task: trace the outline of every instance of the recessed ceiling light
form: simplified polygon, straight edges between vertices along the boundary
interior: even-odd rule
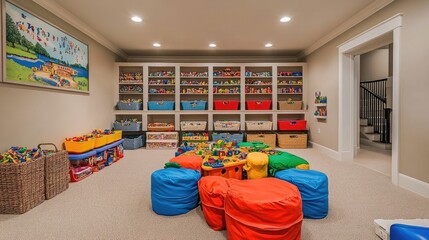
[[[265,43],[265,47],[269,48],[273,46],[271,43],[267,43],[266,45]]]
[[[131,19],[132,21],[137,22],[142,22],[142,18],[141,18],[137,16],[133,16]]]
[[[284,16],[286,17],[282,17],[280,20],[280,22],[286,23],[284,22],[288,22],[292,19],[290,17]]]
[[[209,43],[209,47],[214,48],[217,46],[215,43],[211,43],[210,45]]]
[[[159,43],[153,43],[153,46],[156,47],[161,47],[161,44]]]

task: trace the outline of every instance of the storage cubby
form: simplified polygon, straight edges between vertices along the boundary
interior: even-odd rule
[[[175,115],[173,114],[168,114],[163,115],[157,114],[148,114],[147,117],[147,130],[150,131],[174,131],[175,129]]]
[[[119,83],[143,83],[143,68],[139,66],[120,66],[119,69],[119,73],[118,80],[119,78]]]
[[[139,120],[144,122],[142,126],[142,131],[152,130],[147,128],[149,123],[167,124],[172,122],[175,131],[181,131],[181,121],[206,121],[206,126],[202,131],[206,132],[215,131],[214,126],[215,121],[224,122],[228,121],[239,123],[239,131],[246,131],[246,121],[272,121],[272,130],[277,130],[277,120],[300,119],[306,119],[306,111],[303,103],[305,88],[304,75],[306,63],[116,63],[115,74],[115,105],[120,100],[142,99],[143,106],[142,110],[114,110],[115,119],[127,119],[137,115]],[[138,76],[139,80],[127,80],[131,76]],[[119,78],[121,71],[123,78]],[[283,101],[281,108],[279,101]],[[229,130],[219,130],[227,132]]]
[[[303,66],[278,66],[277,71],[277,101],[303,101]]]

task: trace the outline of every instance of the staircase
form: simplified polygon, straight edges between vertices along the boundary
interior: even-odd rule
[[[375,147],[381,149],[391,149],[390,128],[390,121],[391,109],[386,107],[386,83],[387,79],[380,80],[370,81],[360,83],[360,134],[361,144]]]
[[[368,123],[368,119],[360,119],[360,142],[362,145],[371,146],[380,149],[387,150],[391,150],[391,144],[389,143],[385,143],[380,141],[381,137],[381,133],[375,133],[374,130],[374,126],[369,125]]]

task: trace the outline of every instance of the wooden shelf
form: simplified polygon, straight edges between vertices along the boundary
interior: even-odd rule
[[[327,119],[327,116],[314,116],[315,118],[320,119]]]
[[[175,76],[148,76],[148,78],[175,78]]]
[[[272,83],[268,84],[245,84],[245,86],[252,86],[261,87],[268,86],[272,86]]]
[[[152,87],[164,87],[175,86],[175,84],[150,84],[147,86]]]
[[[327,105],[327,103],[316,103],[315,106],[318,107],[326,107]]]
[[[240,93],[213,93],[213,95],[240,95]]]
[[[229,86],[233,87],[236,86],[234,87],[241,86],[240,84],[213,84],[213,87],[228,87]]]
[[[238,76],[213,76],[213,79],[239,79],[242,77]]]
[[[277,86],[301,86],[304,84],[277,84]]]
[[[277,76],[277,78],[302,78],[302,76]]]
[[[143,85],[143,82],[127,82],[129,83],[120,82],[119,85]]]
[[[249,94],[262,95],[272,95],[272,93],[246,93],[244,94]]]
[[[180,93],[180,95],[208,95],[208,93]]]
[[[175,93],[149,93],[149,95],[175,95]]]

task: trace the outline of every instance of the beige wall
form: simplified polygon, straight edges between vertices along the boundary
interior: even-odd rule
[[[360,81],[369,81],[383,79],[388,77],[389,71],[389,49],[377,49],[370,52],[360,55]]]
[[[337,46],[377,24],[399,13],[403,13],[403,23],[400,48],[400,76],[399,148],[399,172],[422,181],[429,183],[429,163],[428,159],[429,153],[428,143],[429,139],[429,114],[427,110],[427,94],[429,90],[429,69],[426,64],[429,57],[429,32],[427,28],[429,20],[429,0],[396,0],[394,2],[364,21],[316,51],[307,57],[309,74],[306,80],[309,84],[309,91],[320,90],[328,96],[328,119],[326,123],[317,123],[310,117],[311,140],[317,143],[337,151],[338,147],[338,78],[338,51]],[[316,127],[321,127],[321,134],[316,133]],[[314,105],[309,108],[314,110]],[[312,98],[307,100],[311,102]]]
[[[96,128],[110,128],[113,118],[112,114],[113,104],[113,75],[116,56],[111,52],[74,28],[60,20],[31,1],[20,0],[16,3],[40,16],[81,40],[89,45],[89,79],[90,94],[81,94],[9,84],[0,84],[0,152],[14,145],[33,147],[42,142],[53,142],[60,146],[66,137],[86,133]]]

